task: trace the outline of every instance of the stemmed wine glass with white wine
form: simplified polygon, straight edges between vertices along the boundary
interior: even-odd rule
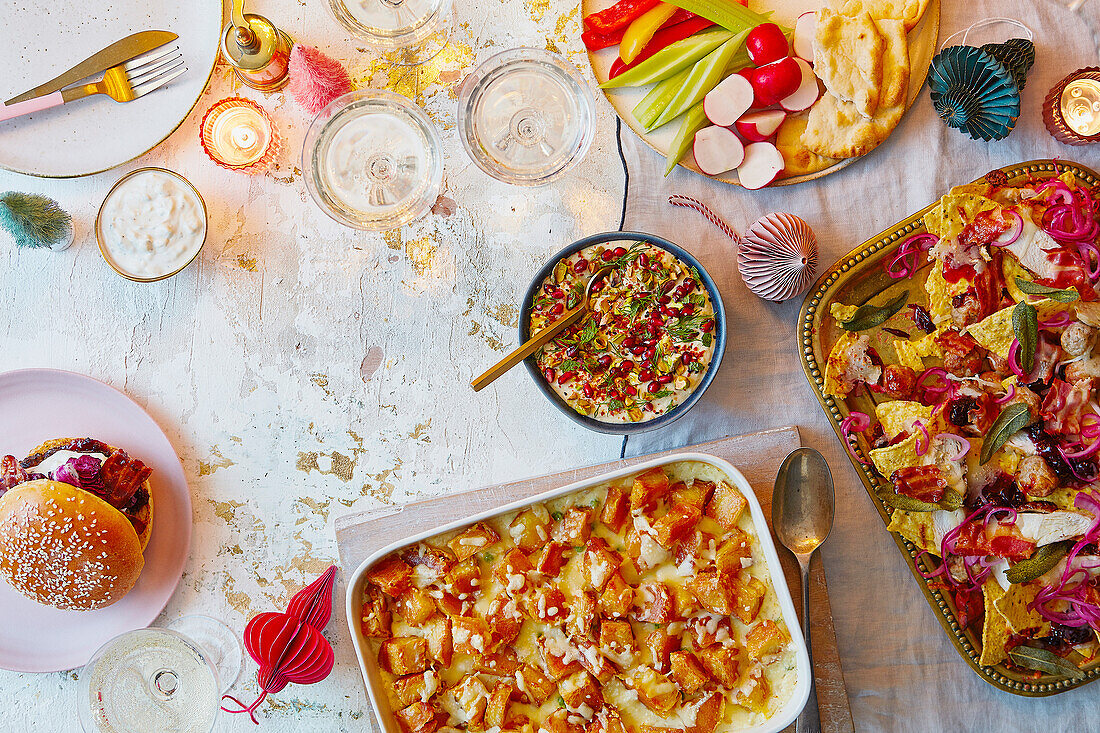
[[[213,728],[219,711],[221,696],[233,685],[241,669],[242,653],[240,645],[232,631],[220,622],[206,616],[187,616],[166,628],[147,628],[124,633],[108,642],[95,653],[80,673],[78,707],[81,725],[86,733],[207,733]]]
[[[453,17],[453,0],[329,0],[331,9],[339,22],[391,62],[398,65],[413,66],[421,64],[437,55],[448,43]]]

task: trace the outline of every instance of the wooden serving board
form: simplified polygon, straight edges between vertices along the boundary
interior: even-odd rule
[[[742,436],[730,437],[689,447],[560,472],[394,507],[346,515],[335,520],[335,531],[341,561],[346,577],[350,577],[363,560],[379,549],[433,526],[440,526],[464,515],[471,515],[597,475],[652,459],[688,451],[707,453],[728,461],[740,470],[754,489],[766,516],[771,516],[771,502],[775,476],[785,456],[802,444],[797,428],[787,427]],[[825,577],[820,561],[815,559],[811,572],[811,607],[816,610],[812,619],[813,659],[823,733],[853,733],[854,727],[841,668]],[[801,613],[799,568],[794,557],[775,540],[788,585],[796,599],[795,606]],[[793,723],[786,731],[793,733]]]

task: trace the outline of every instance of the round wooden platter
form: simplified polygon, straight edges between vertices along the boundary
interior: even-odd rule
[[[937,50],[940,20],[940,0],[931,0],[921,20],[908,34],[911,68],[907,107],[911,107],[918,97],[926,79],[931,61]],[[666,155],[678,126],[675,121],[650,132],[645,131],[631,112],[651,87],[619,88],[602,90],[620,118],[649,146],[662,155]],[[762,13],[772,11],[772,20],[792,29],[798,16],[805,12],[816,11],[826,4],[821,0],[749,0],[749,8]],[[587,54],[597,80],[601,83],[607,80],[609,71],[619,51],[617,46]],[[848,158],[815,172],[780,179],[769,185],[776,186],[790,185],[812,180],[837,172],[858,158]],[[582,15],[586,16],[610,6],[616,0],[581,0]],[[690,152],[679,165],[702,175]],[[736,172],[711,177],[733,185],[739,185]]]

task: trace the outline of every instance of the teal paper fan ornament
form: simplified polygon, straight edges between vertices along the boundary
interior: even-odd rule
[[[1023,38],[1013,38],[1003,43],[997,44],[985,44],[979,48],[988,53],[1005,66],[1012,76],[1019,90],[1023,90],[1026,85],[1026,77],[1035,61],[1035,46],[1031,40]]]
[[[1020,115],[1020,89],[1010,70],[987,51],[971,46],[952,46],[942,50],[933,59],[928,78],[932,103],[940,117],[951,127],[969,134],[972,139],[981,139],[987,141],[1004,139],[1014,128]]]
[[[54,200],[42,195],[13,192],[0,193],[0,229],[8,232],[19,247],[48,248],[55,250],[64,250],[72,244],[74,235],[71,216]]]

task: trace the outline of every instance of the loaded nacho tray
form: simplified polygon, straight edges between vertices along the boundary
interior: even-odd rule
[[[823,278],[802,309],[801,348],[805,371],[879,510],[955,646],[982,677],[1000,688],[1022,695],[1049,695],[1100,677],[1100,407],[1096,404],[1100,371],[1100,252],[1097,248],[1096,173],[1070,162],[1039,161],[992,172],[974,183],[954,188],[936,203],[853,251]]]

